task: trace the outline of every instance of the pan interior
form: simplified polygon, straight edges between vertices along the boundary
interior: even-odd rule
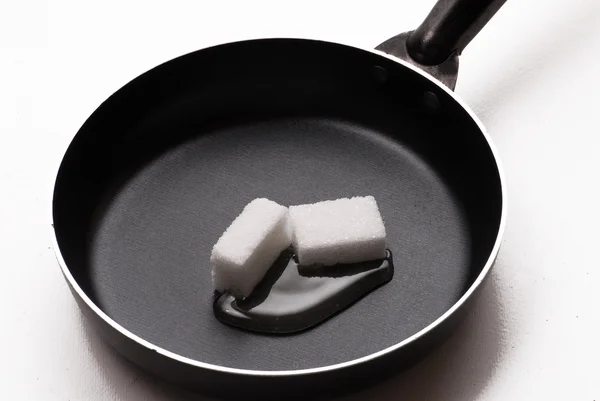
[[[500,222],[501,192],[496,162],[479,128],[453,99],[419,74],[376,54],[322,42],[286,40],[266,40],[226,45],[187,55],[148,72],[124,87],[100,107],[78,133],[65,157],[57,179],[54,202],[54,222],[61,253],[78,284],[105,313],[129,331],[158,346],[191,359],[227,367],[260,370],[289,370],[319,367],[356,359],[401,342],[436,320],[461,297],[481,271],[493,247]],[[287,206],[356,195],[373,195],[378,202],[387,228],[388,244],[394,255],[395,274],[392,281],[325,323],[303,333],[281,336],[245,332],[219,323],[213,315],[209,254],[219,236],[249,200],[263,196]]]

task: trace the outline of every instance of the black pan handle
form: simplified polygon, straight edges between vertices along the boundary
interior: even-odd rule
[[[407,42],[407,51],[413,59],[423,65],[436,65],[442,63],[454,53],[460,55],[463,50],[489,21],[507,0],[439,0],[421,25],[409,35]]]
[[[458,57],[464,49],[489,21],[507,0],[439,0],[420,26],[413,31],[401,34],[379,45],[377,49],[401,58],[419,67],[439,79],[453,90],[454,88],[458,72]]]

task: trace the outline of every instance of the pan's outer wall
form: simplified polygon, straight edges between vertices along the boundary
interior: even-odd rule
[[[55,247],[61,268],[71,291],[84,314],[97,332],[113,347],[126,358],[143,369],[171,383],[199,391],[205,394],[224,398],[247,397],[249,392],[264,398],[295,395],[300,398],[330,394],[341,394],[374,384],[413,364],[447,339],[475,303],[488,276],[498,251],[505,223],[505,194],[502,185],[503,176],[497,160],[494,156],[500,178],[498,191],[501,208],[496,240],[487,257],[487,262],[465,296],[442,318],[401,345],[397,345],[377,354],[334,366],[293,372],[244,371],[217,367],[202,363],[189,363],[171,357],[169,352],[154,349],[149,345],[145,345],[106,318],[85,294],[83,287],[66,264],[61,254],[55,232]],[[430,79],[408,64],[394,60],[405,68],[418,72],[426,82]],[[449,93],[442,85],[431,80],[431,84]],[[484,140],[492,147],[478,122]],[[469,112],[470,116],[477,122],[473,114]],[[458,107],[464,107],[461,102]]]
[[[474,306],[489,278],[489,273],[464,303],[450,315],[425,334],[401,347],[360,363],[323,371],[299,374],[279,375],[269,375],[267,371],[260,375],[232,373],[213,370],[177,361],[156,351],[147,348],[116,330],[90,308],[67,279],[71,291],[84,315],[97,333],[120,354],[143,370],[158,378],[174,385],[214,397],[226,399],[248,399],[248,394],[259,395],[261,400],[270,399],[307,399],[312,399],[331,396],[340,396],[362,390],[380,383],[416,363],[447,340]]]

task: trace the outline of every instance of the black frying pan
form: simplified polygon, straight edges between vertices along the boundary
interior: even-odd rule
[[[497,157],[481,123],[446,86],[455,87],[459,53],[500,7],[505,0],[441,0],[418,30],[392,38],[374,52],[322,41],[287,39],[254,40],[220,45],[185,55],[154,68],[124,86],[101,105],[83,125],[68,148],[57,175],[53,203],[53,220],[58,260],[77,303],[101,335],[126,358],[163,379],[213,395],[250,398],[304,396],[342,392],[369,385],[415,362],[446,338],[472,306],[498,253],[505,220],[505,195]],[[212,245],[248,201],[264,196],[287,206],[355,195],[375,195],[384,218],[396,268],[393,280],[326,322],[303,333],[281,336],[245,332],[220,323],[213,317],[209,257]]]

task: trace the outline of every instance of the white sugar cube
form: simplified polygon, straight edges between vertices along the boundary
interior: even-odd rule
[[[254,288],[264,277],[268,270],[283,250],[289,247],[291,243],[291,227],[289,223],[289,214],[287,208],[267,199],[261,198],[251,201],[225,231],[214,246],[211,253],[212,273],[214,287],[216,291],[228,292],[237,298],[244,298],[250,295]]]
[[[289,210],[293,231],[293,245],[298,258],[301,265],[332,265],[340,263],[356,263],[364,261],[380,259],[386,257],[386,230],[375,199],[371,196],[365,196],[325,201],[306,205],[291,206]]]

